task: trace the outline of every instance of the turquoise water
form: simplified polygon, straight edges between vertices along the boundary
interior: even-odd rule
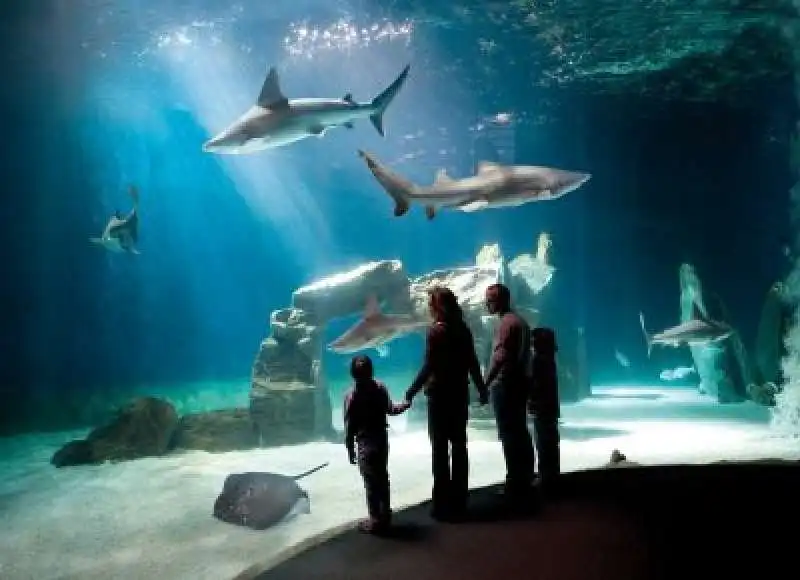
[[[800,404],[793,211],[787,193],[798,180],[793,22],[784,12],[724,6],[630,5],[579,2],[337,2],[113,2],[49,2],[3,7],[8,82],[0,90],[6,116],[5,186],[0,243],[5,250],[0,288],[0,505],[6,532],[0,532],[0,578],[233,578],[247,567],[267,568],[291,549],[353,522],[364,513],[363,485],[342,444],[342,406],[352,354],[368,353],[395,400],[400,400],[422,363],[424,329],[395,329],[337,353],[327,347],[377,306],[385,316],[424,317],[426,290],[436,282],[452,288],[462,303],[483,365],[489,361],[493,329],[482,304],[485,286],[501,280],[511,288],[514,307],[533,324],[552,327],[558,335],[564,470],[605,467],[613,448],[644,464],[778,457],[796,460]],[[211,516],[228,475],[249,472],[295,475],[325,466],[297,483],[310,496],[310,514],[292,494],[272,499],[280,516],[259,532]],[[431,482],[424,399],[421,395],[410,412],[390,420],[392,499],[397,509],[429,498]],[[506,175],[535,177],[438,208],[396,197],[409,181],[421,188],[492,173],[493,163]],[[506,473],[491,410],[472,408],[470,422],[471,487],[498,482]],[[284,146],[258,151],[259,126],[232,127],[242,115],[320,105],[334,108],[271,135]],[[138,253],[120,252],[119,239],[101,239],[110,217],[132,209],[131,184],[138,188]],[[690,322],[695,310],[732,332],[676,344],[657,334]],[[520,206],[488,207],[486,195],[499,192],[539,195]],[[409,64],[408,76],[387,101],[379,96]],[[371,118],[374,98],[386,105],[381,122]]]

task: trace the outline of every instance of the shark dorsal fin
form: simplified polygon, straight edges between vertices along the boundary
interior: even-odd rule
[[[708,319],[703,313],[699,307],[696,301],[692,301],[691,320],[697,320],[704,321]]]
[[[477,172],[478,174],[490,172],[495,171],[501,167],[498,163],[489,161],[480,161],[477,165]]]
[[[270,68],[257,100],[257,104],[262,107],[272,109],[284,108],[288,106],[288,100],[281,91],[279,77],[277,70],[274,66]]]
[[[373,317],[380,314],[380,306],[376,294],[370,294],[367,299],[364,311],[364,318],[368,318]]]
[[[440,184],[452,182],[453,180],[447,173],[446,169],[442,168],[436,172],[434,182],[436,184]]]
[[[342,100],[348,103],[354,103],[352,93],[346,93],[343,98]]]

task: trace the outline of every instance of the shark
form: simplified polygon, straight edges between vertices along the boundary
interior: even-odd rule
[[[328,130],[335,127],[353,128],[355,120],[368,118],[379,134],[384,137],[383,115],[404,85],[410,69],[408,64],[393,82],[382,92],[369,102],[356,102],[349,92],[341,98],[306,98],[288,99],[281,89],[278,71],[274,66],[270,68],[255,104],[240,117],[221,132],[203,144],[203,151],[220,154],[247,154],[284,146],[312,136],[323,137]]]
[[[376,296],[372,295],[368,298],[363,318],[356,323],[328,345],[330,351],[340,354],[348,354],[371,348],[375,349],[380,357],[387,357],[390,351],[387,343],[398,337],[424,329],[430,324],[430,320],[414,315],[401,315],[385,314],[381,310]]]
[[[119,212],[115,212],[108,222],[101,236],[88,238],[91,243],[101,246],[107,250],[118,253],[126,252],[137,255],[140,253],[136,247],[138,240],[138,233],[139,217],[138,213],[139,197],[138,189],[132,185],[129,189],[129,194],[133,201],[133,208],[124,218]]]
[[[358,153],[381,186],[394,202],[394,215],[398,217],[406,214],[411,204],[416,203],[424,206],[426,215],[430,221],[441,207],[464,212],[472,212],[494,208],[516,207],[531,202],[557,199],[578,188],[591,178],[591,174],[540,166],[506,165],[488,161],[479,161],[475,175],[460,179],[451,178],[443,168],[438,171],[432,185],[421,186],[390,170],[369,152],[360,149]]]
[[[733,331],[732,327],[725,323],[714,320],[701,312],[695,303],[692,312],[692,318],[678,325],[651,335],[647,330],[645,324],[644,314],[639,312],[640,324],[646,341],[648,357],[651,353],[653,345],[659,345],[677,347],[682,344],[693,345],[710,345],[720,342],[730,336]]]

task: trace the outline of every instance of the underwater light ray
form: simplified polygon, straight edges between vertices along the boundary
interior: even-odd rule
[[[272,225],[276,234],[287,240],[298,256],[314,262],[320,242],[329,245],[332,241],[329,229],[308,186],[286,152],[277,150],[246,156],[219,156],[216,161],[233,182],[247,204],[259,218]],[[261,81],[241,64],[244,55],[223,41],[216,42],[213,47],[194,42],[182,32],[178,36],[167,34],[160,37],[185,39],[179,42],[165,41],[159,42],[159,53],[173,76],[185,92],[188,106],[200,125],[210,137],[229,122],[232,116],[246,110],[260,90]],[[201,34],[207,29],[195,29],[195,34]],[[197,143],[198,155],[202,145]]]

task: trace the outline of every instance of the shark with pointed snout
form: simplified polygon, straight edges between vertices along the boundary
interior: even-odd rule
[[[350,93],[339,99],[331,98],[308,98],[288,99],[281,90],[277,68],[271,67],[256,102],[251,108],[224,130],[203,144],[203,151],[221,154],[247,154],[287,145],[312,136],[322,137],[330,128],[339,127],[353,128],[355,120],[368,118],[380,135],[384,137],[383,115],[404,85],[411,65],[407,65],[396,79],[382,92],[370,102],[356,102]]]
[[[423,205],[428,219],[433,219],[438,209],[446,208],[464,212],[473,212],[492,208],[515,207],[532,202],[557,199],[578,188],[591,178],[592,174],[538,166],[506,165],[485,161],[478,163],[476,175],[461,179],[451,178],[444,169],[438,170],[433,185],[421,187],[389,169],[368,152],[360,150],[359,154],[381,186],[395,202],[394,215],[399,217],[407,213],[412,202]]]
[[[377,298],[373,295],[368,298],[363,318],[356,323],[328,345],[328,349],[339,354],[348,354],[372,348],[376,350],[381,358],[389,355],[388,343],[397,338],[413,332],[421,331],[430,324],[430,320],[414,315],[406,315],[386,314],[381,311]]]

